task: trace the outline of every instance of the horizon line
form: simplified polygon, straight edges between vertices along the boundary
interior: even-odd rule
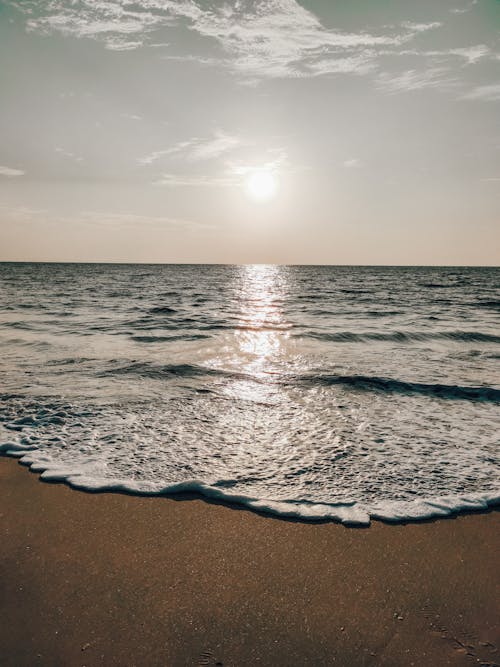
[[[54,264],[77,265],[110,265],[133,266],[273,266],[306,267],[335,267],[400,268],[500,268],[500,264],[404,264],[386,264],[382,263],[366,264],[359,264],[347,263],[343,264],[335,263],[330,264],[318,263],[292,263],[270,262],[158,262],[136,261],[120,261],[108,260],[104,261],[86,260],[81,261],[63,260],[0,260],[0,264]]]

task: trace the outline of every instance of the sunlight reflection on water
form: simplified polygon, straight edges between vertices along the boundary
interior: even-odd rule
[[[240,357],[244,360],[245,370],[258,375],[266,374],[270,369],[272,362],[276,362],[283,351],[284,340],[288,337],[287,329],[292,325],[285,320],[282,307],[283,301],[286,296],[286,277],[279,267],[263,265],[242,266],[240,293],[241,315],[236,334]]]
[[[208,365],[215,368],[234,371],[252,377],[248,380],[243,377],[233,380],[225,386],[224,393],[232,397],[266,403],[280,401],[281,389],[273,380],[273,375],[282,374],[289,359],[289,331],[293,325],[286,319],[283,306],[288,294],[288,282],[286,274],[282,267],[270,265],[249,265],[240,267],[241,271],[235,283],[236,299],[239,311],[235,329],[220,346],[215,356],[208,360]]]

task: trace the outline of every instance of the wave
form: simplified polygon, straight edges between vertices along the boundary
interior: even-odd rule
[[[428,383],[411,382],[375,376],[355,375],[321,375],[309,377],[304,375],[301,381],[325,385],[340,385],[353,387],[359,390],[372,391],[410,395],[415,394],[449,400],[466,400],[480,402],[500,403],[500,389],[487,386],[477,387]]]
[[[186,341],[199,340],[208,338],[211,336],[204,334],[180,334],[178,335],[133,335],[130,337],[132,341],[143,343],[170,342],[178,341],[182,340]]]
[[[381,310],[368,310],[370,311],[365,311],[364,315],[370,317],[378,317],[395,316],[405,314],[400,310],[394,310],[390,311],[390,310],[385,311]]]
[[[9,309],[13,310],[18,309],[45,309],[46,307],[39,304],[25,303],[18,303],[14,306],[11,306]]]
[[[283,501],[228,492],[222,485],[207,484],[201,480],[192,479],[165,485],[146,481],[93,477],[81,472],[75,467],[53,464],[34,446],[9,442],[0,444],[0,454],[18,458],[21,464],[28,466],[32,471],[40,473],[40,480],[48,482],[63,482],[75,489],[88,492],[114,492],[145,496],[194,496],[222,502],[228,505],[237,505],[258,513],[310,522],[334,521],[351,526],[368,526],[372,518],[391,523],[397,523],[445,517],[462,512],[481,511],[500,504],[500,490],[459,495],[446,495],[405,501],[391,500],[378,501],[371,505],[354,501],[343,503],[330,503],[299,500],[287,500]]]
[[[478,358],[487,359],[500,359],[500,352],[498,353],[492,352],[488,350],[469,349],[469,350],[460,351],[449,354],[449,357],[455,359],[463,359]]]
[[[500,300],[479,300],[475,302],[472,302],[470,305],[477,307],[488,309],[491,309],[496,311],[500,311]]]
[[[47,366],[63,366],[78,365],[95,362],[95,358],[85,357],[70,357],[72,358],[56,359],[48,360],[45,362]]]
[[[132,362],[125,365],[105,370],[98,373],[99,376],[120,375],[132,374],[152,378],[161,378],[176,377],[193,378],[203,376],[223,376],[232,375],[221,370],[190,364],[156,364],[149,362]]]
[[[30,324],[31,323],[20,321],[12,321],[10,322],[2,322],[1,321],[0,326],[8,328],[11,328],[23,330],[35,330],[35,327]]]
[[[419,395],[448,400],[464,400],[477,402],[500,403],[500,389],[488,386],[467,386],[414,382],[378,376],[364,375],[316,374],[273,374],[266,377],[258,376],[243,372],[237,372],[189,364],[167,364],[163,365],[146,362],[132,362],[123,366],[106,370],[100,374],[117,375],[132,374],[152,378],[187,378],[216,377],[228,379],[252,381],[258,384],[286,386],[308,385],[325,386],[338,385],[360,391],[370,391],[406,395]]]
[[[166,306],[158,306],[150,309],[149,310],[150,313],[155,314],[173,314],[177,312],[177,310],[173,308]]]
[[[421,287],[433,289],[451,288],[455,288],[457,287],[457,283],[442,283],[428,282],[419,283],[420,288]]]
[[[295,334],[295,336],[302,336],[330,342],[367,342],[372,341],[405,342],[415,342],[444,340],[468,342],[500,343],[500,336],[498,335],[475,331],[452,331],[430,332],[406,332],[402,331],[384,332],[368,332],[360,333],[345,331],[332,333],[324,332],[316,332],[311,330],[301,334]]]
[[[107,331],[113,334],[125,333],[129,333],[128,327],[140,336],[140,332],[156,330],[160,329],[167,330],[195,329],[200,330],[199,321],[190,317],[178,318],[173,318],[163,321],[153,317],[146,316],[138,319],[124,321],[120,323],[121,329],[117,330],[114,324],[104,325],[100,324],[95,326],[90,327],[91,330],[100,332]]]
[[[339,287],[338,292],[346,294],[372,294],[371,290],[368,290],[360,288],[340,288]]]

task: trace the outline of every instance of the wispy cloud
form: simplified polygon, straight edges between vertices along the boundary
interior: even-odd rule
[[[88,225],[100,227],[114,227],[118,229],[135,228],[143,230],[145,227],[167,229],[181,229],[185,231],[197,231],[203,228],[214,228],[215,225],[194,220],[165,216],[146,215],[120,211],[100,210],[84,210],[71,213],[71,221],[73,225]],[[38,209],[22,206],[11,206],[0,203],[0,211],[3,218],[22,223],[34,223],[46,225],[65,225],[68,221],[68,217],[47,209]]]
[[[401,25],[408,30],[408,34],[399,39],[399,43],[403,43],[412,39],[415,34],[421,33],[441,27],[442,23],[437,21],[424,23],[417,23],[409,21],[404,21]]]
[[[189,54],[181,55],[167,54],[169,55],[160,56],[162,60],[170,61],[174,61],[186,63],[193,63],[197,65],[206,66],[226,66],[226,60],[221,58],[207,57],[198,54],[198,55]]]
[[[174,3],[167,0],[163,3],[166,11],[161,10],[161,2],[154,0],[140,0],[135,4],[126,0],[16,0],[12,4],[28,15],[27,25],[28,29],[48,33],[56,31],[77,37],[90,37],[104,42],[106,48],[113,50],[126,50],[138,48],[144,44],[152,31],[161,26],[171,24],[174,17],[168,15],[168,6]]]
[[[418,59],[415,63],[416,67],[402,71],[395,70],[378,72],[375,77],[377,87],[389,93],[427,89],[432,88],[441,91],[457,90],[465,84],[462,74],[464,67],[474,66],[481,61],[497,59],[497,55],[486,44],[475,44],[470,46],[441,49],[405,49],[380,51],[378,55],[391,56],[396,58],[407,57],[413,57]],[[424,66],[420,65],[422,58]]]
[[[349,169],[357,168],[361,167],[361,163],[360,159],[356,158],[351,158],[343,162],[343,166]]]
[[[145,156],[138,159],[138,164],[142,166],[147,166],[152,164],[156,162],[162,158],[167,156],[176,154],[190,148],[195,140],[186,140],[188,141],[178,142],[169,148],[165,149],[159,150],[154,151]]]
[[[377,68],[376,59],[378,54],[372,49],[366,49],[364,52],[346,57],[333,57],[316,60],[308,64],[307,75],[344,74],[351,73],[361,75],[367,74],[373,71]]]
[[[153,185],[162,186],[179,187],[226,187],[235,185],[235,181],[234,177],[221,175],[222,176],[181,174],[169,173],[163,173],[160,178],[153,182]]]
[[[61,156],[66,157],[73,160],[77,162],[80,162],[84,160],[84,158],[80,156],[79,156],[72,152],[60,147],[57,147],[53,150]]]
[[[459,58],[464,60],[467,65],[475,64],[484,58],[489,57],[495,57],[488,46],[482,44],[463,47],[435,50],[406,49],[398,51],[386,51],[382,55],[406,56],[416,56],[434,59],[440,62],[454,58]]]
[[[384,33],[348,32],[325,27],[316,15],[294,0],[236,0],[231,3],[210,4],[193,0],[114,0],[10,0],[13,4],[26,13],[28,29],[46,32],[56,31],[77,37],[88,37],[102,41],[108,49],[117,50],[133,49],[151,43],[151,37],[158,29],[181,25],[193,32],[217,43],[225,55],[217,61],[240,75],[247,80],[267,78],[315,76],[336,73],[352,73],[363,74],[372,70],[377,56],[376,49],[382,47],[399,47],[411,41],[419,34],[439,27],[441,23],[404,23],[389,27]],[[193,59],[193,54],[188,54],[184,58]],[[200,62],[207,62],[206,58],[200,57]]]
[[[203,13],[190,27],[203,36],[215,39],[230,57],[233,70],[250,77],[261,78],[292,77],[314,75],[333,72],[367,70],[368,61],[376,56],[376,51],[366,52],[378,46],[396,46],[407,42],[420,32],[437,27],[437,23],[425,24],[407,24],[393,28],[390,34],[373,34],[366,32],[346,32],[325,28],[314,14],[293,0],[262,0],[254,2],[238,2],[219,11]],[[335,65],[335,60],[342,60],[341,64]]]
[[[474,46],[455,48],[450,49],[446,51],[427,52],[426,55],[435,56],[457,56],[464,59],[467,64],[474,64],[476,63],[490,54],[490,49],[485,45],[474,45]]]
[[[257,171],[276,172],[292,171],[287,152],[282,148],[275,148],[266,150],[267,158],[263,161],[261,156],[259,160],[229,161],[226,162],[226,173],[239,180],[244,177]]]
[[[0,203],[0,211],[2,218],[11,220],[11,221],[23,223],[28,223],[34,219],[34,218],[47,215],[47,211],[42,209],[36,209],[29,207],[23,206],[9,205],[4,203]]]
[[[468,12],[471,11],[478,2],[478,0],[471,0],[468,4],[462,7],[459,7],[450,9],[450,12],[454,14],[463,14]]]
[[[5,166],[0,166],[0,176],[13,177],[17,177],[25,175],[25,171],[18,169],[12,168]]]
[[[173,155],[181,155],[189,161],[201,161],[215,159],[245,144],[240,138],[226,133],[221,130],[217,130],[212,137],[204,138],[195,137],[184,141],[179,142],[168,148],[161,150],[154,151],[148,155],[141,158],[138,161],[140,165],[145,166],[150,165],[165,157]]]
[[[477,100],[490,101],[500,101],[500,84],[490,84],[486,85],[481,85],[474,88],[465,94],[463,95],[461,99]]]
[[[267,149],[265,159],[260,155],[259,159],[233,160],[226,160],[223,165],[218,171],[209,173],[163,173],[160,178],[155,181],[153,185],[176,187],[180,186],[187,187],[229,187],[241,185],[248,176],[254,173],[263,171],[268,172],[280,173],[296,171],[289,162],[287,153],[281,148]]]
[[[191,160],[206,160],[216,158],[242,145],[242,140],[237,137],[227,134],[221,131],[217,131],[212,139],[198,141],[192,148],[188,156]]]
[[[255,84],[266,79],[319,77],[330,75],[372,75],[380,90],[390,93],[434,88],[448,90],[459,85],[457,59],[465,65],[474,65],[487,58],[496,57],[486,44],[450,46],[446,49],[419,48],[419,37],[442,26],[439,21],[394,23],[378,29],[347,31],[325,25],[315,13],[296,0],[233,0],[229,2],[210,2],[199,0],[56,0],[9,0],[26,15],[27,29],[47,33],[58,32],[80,38],[90,38],[100,41],[111,50],[128,50],[160,44],[173,50],[162,57],[168,60],[190,61],[207,66],[217,66],[236,75],[240,83]],[[166,156],[191,150],[191,159],[209,159],[233,148],[226,136],[212,138],[212,144],[203,139],[155,151],[140,160],[140,164],[149,165]],[[175,52],[164,39],[164,33],[172,29],[189,31],[202,39],[202,43],[217,47],[217,53],[202,51],[183,53]],[[402,66],[396,60],[403,56],[422,56],[431,60],[426,68]],[[465,14],[477,4],[477,0],[472,0],[449,11],[455,14]],[[387,56],[394,56],[390,71],[382,59]],[[493,99],[487,93],[478,92],[476,98]]]
[[[414,91],[429,88],[449,89],[455,87],[458,83],[456,77],[451,76],[448,68],[440,67],[435,67],[423,70],[410,69],[400,73],[381,72],[377,77],[376,82],[378,87],[388,92],[393,93],[404,91]]]
[[[101,210],[102,211],[83,211],[75,215],[74,218],[78,223],[102,226],[108,226],[112,225],[121,228],[140,228],[144,229],[144,226],[162,228],[179,228],[185,230],[190,229],[194,231],[201,228],[211,228],[213,225],[190,220],[163,216],[156,216],[142,215],[126,212],[117,212]]]
[[[131,120],[138,121],[143,119],[143,117],[139,115],[130,113],[120,113],[121,117],[126,119]]]

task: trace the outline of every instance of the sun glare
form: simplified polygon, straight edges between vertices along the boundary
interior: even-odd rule
[[[250,175],[246,182],[246,188],[247,192],[252,199],[260,201],[265,201],[274,197],[277,187],[276,179],[272,172],[263,170],[261,171],[256,171]]]

